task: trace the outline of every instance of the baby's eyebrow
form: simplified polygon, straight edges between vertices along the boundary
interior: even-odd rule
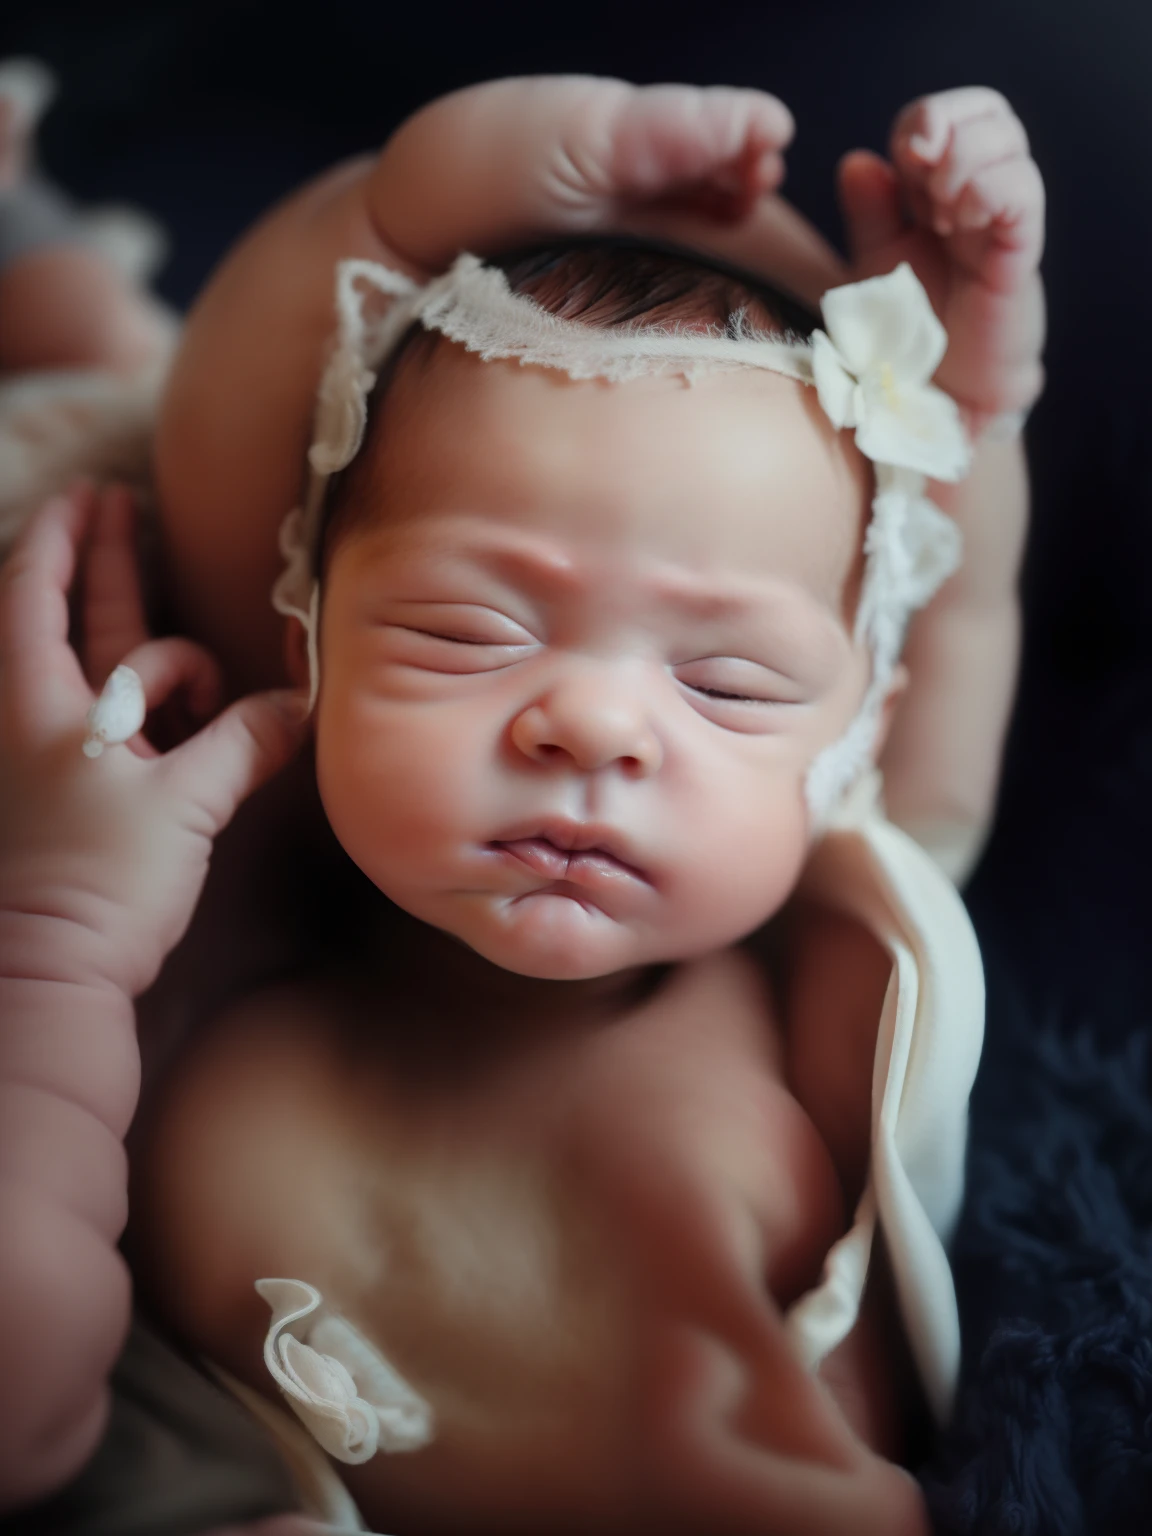
[[[668,606],[677,608],[690,617],[701,620],[741,619],[760,612],[766,603],[805,601],[788,583],[772,581],[755,582],[742,589],[711,585],[704,581],[697,582],[678,573],[663,573],[651,583],[653,595]]]
[[[473,563],[500,577],[525,584],[540,594],[562,596],[579,590],[585,584],[577,561],[561,549],[534,544],[519,545],[501,543],[475,546],[467,552]]]
[[[646,583],[653,598],[698,620],[738,619],[762,612],[765,606],[799,609],[819,620],[826,619],[822,606],[793,581],[769,577],[749,580],[736,586],[693,577],[674,567],[656,571]],[[466,552],[470,562],[498,576],[522,583],[545,595],[553,593],[560,596],[579,591],[589,581],[578,560],[560,548],[535,544],[507,544],[475,545]]]
[[[763,632],[770,632],[774,642],[797,656],[809,644],[823,651],[843,638],[838,616],[796,581],[770,575],[717,582],[687,575],[681,570],[663,571],[651,582],[654,597],[699,624],[754,625]]]

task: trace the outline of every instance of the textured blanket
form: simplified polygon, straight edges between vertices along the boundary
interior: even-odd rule
[[[1049,1028],[1030,1039],[1023,1028],[990,1045],[973,1105],[973,1142],[968,1203],[954,1254],[968,1344],[966,1371],[954,1424],[923,1476],[939,1532],[953,1536],[1089,1536],[1147,1532],[1152,1524],[1152,1110],[1148,1095],[1148,1037],[1140,1031],[1112,1056],[1103,1053],[1086,1028],[1065,1035]]]

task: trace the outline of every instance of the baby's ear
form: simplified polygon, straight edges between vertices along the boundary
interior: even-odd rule
[[[872,761],[878,763],[887,742],[898,704],[909,683],[908,669],[901,663],[894,668],[892,679],[884,699],[880,720],[872,749]]]
[[[289,616],[286,621],[284,635],[284,656],[286,668],[291,682],[296,686],[307,690],[310,685],[310,675],[308,654],[307,635],[304,625],[298,618]]]

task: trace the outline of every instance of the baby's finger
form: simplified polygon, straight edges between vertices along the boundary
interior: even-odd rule
[[[989,168],[970,181],[965,187],[951,214],[956,233],[951,244],[956,261],[979,275],[983,284],[994,291],[1008,292],[1037,267],[1042,253],[1044,236],[1044,186],[1038,169],[1031,159],[1018,159]]]
[[[675,85],[656,85],[639,89],[622,98],[610,131],[611,149],[607,166],[609,186],[604,189],[618,196],[651,199],[667,195],[674,190],[716,179],[721,185],[735,174],[742,183],[783,172],[779,152],[790,140],[794,129],[790,112],[778,99],[758,91],[717,87],[704,89]]]
[[[130,492],[123,486],[109,486],[99,498],[84,566],[83,633],[83,663],[89,682],[97,689],[130,650],[144,643],[148,637],[139,580],[137,553],[133,537],[135,510]]]
[[[234,703],[200,732],[161,760],[174,788],[204,816],[203,834],[213,839],[230,820],[242,801],[287,763],[306,737],[307,723],[306,695],[293,689],[249,696]]]
[[[77,550],[93,511],[94,497],[90,487],[80,487],[67,496],[53,497],[28,521],[0,570],[0,674],[8,704],[21,728],[48,735],[74,728],[92,700],[77,659],[68,642],[69,621],[68,594],[76,567]]]
[[[949,203],[958,197],[967,182],[991,166],[1015,159],[1027,158],[1029,148],[1027,134],[1021,122],[1015,117],[995,116],[967,123],[953,133],[947,150],[935,169],[928,174],[926,185],[930,195],[939,202]]]
[[[905,226],[899,182],[893,167],[879,156],[864,150],[850,152],[843,158],[838,169],[838,191],[849,251],[855,264],[866,263],[871,253],[886,247],[903,233]]]
[[[143,688],[145,704],[149,713],[163,705],[179,690],[186,697],[191,714],[199,720],[207,718],[218,705],[222,694],[222,679],[219,665],[206,649],[184,638],[171,637],[147,642],[122,658],[121,663],[136,672]],[[137,741],[136,745],[141,755],[155,756],[155,751],[147,742]]]
[[[962,124],[978,118],[1014,115],[1007,101],[999,92],[987,87],[963,87],[916,99],[899,113],[893,125],[890,141],[891,158],[899,164],[909,157],[924,165],[936,165],[946,150],[953,131]]]

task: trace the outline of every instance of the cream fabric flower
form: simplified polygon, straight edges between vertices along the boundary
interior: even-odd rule
[[[954,400],[930,382],[947,349],[947,333],[932,309],[924,289],[906,262],[888,274],[828,291],[821,305],[828,333],[817,330],[812,336],[814,381],[822,407],[836,428],[855,427],[857,447],[873,462],[913,470],[938,480],[955,481],[966,475],[970,458],[969,444]]]

